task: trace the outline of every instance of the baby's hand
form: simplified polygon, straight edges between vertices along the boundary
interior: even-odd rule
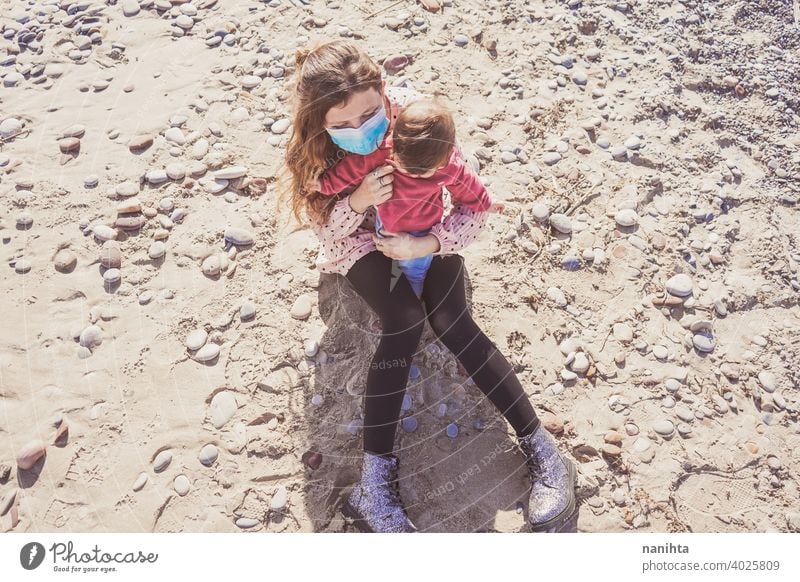
[[[493,203],[489,206],[488,212],[493,213],[503,213],[505,210],[505,204],[503,203]]]

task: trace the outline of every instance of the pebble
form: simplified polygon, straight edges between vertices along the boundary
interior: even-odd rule
[[[179,145],[184,145],[186,142],[186,138],[183,132],[180,128],[176,127],[171,127],[165,131],[164,136],[167,141],[174,144]]]
[[[781,461],[775,456],[769,456],[767,459],[767,463],[770,468],[774,470],[780,470],[783,466]]]
[[[549,165],[553,165],[557,163],[561,160],[561,155],[557,152],[545,152],[542,156],[542,160],[545,164]]]
[[[199,460],[203,465],[208,466],[212,465],[217,459],[219,454],[217,447],[213,444],[208,443],[201,450],[199,456]]]
[[[72,271],[77,263],[77,257],[74,252],[68,249],[63,249],[58,252],[54,258],[54,264],[57,271],[64,273]]]
[[[613,325],[612,332],[614,338],[621,342],[631,342],[633,339],[633,331],[631,327],[627,324],[623,323],[616,323]]]
[[[689,408],[684,405],[679,405],[675,407],[675,413],[678,418],[685,422],[692,422],[695,417],[693,412]]]
[[[550,211],[547,205],[542,203],[534,203],[531,209],[531,213],[534,219],[540,222],[546,221],[549,217]]]
[[[625,425],[626,434],[630,436],[635,436],[639,434],[639,429],[637,425],[632,423],[629,423]]]
[[[459,435],[459,430],[457,425],[453,423],[451,423],[447,425],[446,432],[447,436],[451,438],[455,438]]]
[[[307,294],[303,294],[297,298],[291,308],[290,313],[291,317],[300,320],[305,320],[310,316],[312,309],[312,298]]]
[[[95,325],[90,325],[82,330],[79,337],[79,342],[81,346],[91,348],[102,343],[102,332],[101,328]]]
[[[633,450],[637,452],[645,452],[651,447],[652,441],[648,438],[644,436],[639,436],[634,442],[632,446]]]
[[[323,459],[322,454],[318,452],[308,451],[308,453],[304,456],[306,465],[313,470],[317,469],[321,466]]]
[[[270,510],[278,512],[283,511],[287,505],[288,501],[288,489],[282,485],[277,487],[275,493],[274,493],[270,503]]]
[[[550,216],[550,223],[553,228],[557,231],[564,234],[570,234],[572,231],[572,226],[571,221],[569,217],[563,214],[555,213]]]
[[[127,17],[135,16],[139,13],[141,8],[139,4],[138,0],[123,0],[121,4],[122,6],[123,15]]]
[[[22,470],[28,470],[32,468],[45,453],[46,449],[46,444],[41,439],[36,439],[29,442],[18,451],[16,461],[18,468]]]
[[[198,328],[189,333],[185,341],[185,346],[190,350],[194,351],[198,350],[205,345],[208,337],[208,333],[203,329]]]
[[[757,377],[759,383],[767,393],[772,393],[776,390],[777,384],[777,380],[775,376],[772,372],[766,371],[759,372]]]
[[[697,350],[705,353],[712,352],[716,345],[716,340],[709,332],[703,332],[692,335],[692,343]]]
[[[244,529],[248,529],[256,526],[260,524],[259,520],[254,518],[240,517],[235,522],[236,526]],[[214,37],[218,39],[220,37]]]
[[[624,227],[631,227],[635,226],[638,222],[638,216],[635,210],[629,208],[625,208],[618,211],[615,215],[615,220],[618,225]]]
[[[244,229],[235,227],[228,227],[225,231],[224,237],[226,241],[239,246],[247,246],[253,244],[254,240],[252,233]]]
[[[563,291],[556,287],[549,287],[546,292],[547,297],[552,301],[559,307],[565,307],[567,304],[567,300],[565,295]]]
[[[132,488],[134,492],[141,490],[145,485],[148,479],[148,475],[146,472],[142,472],[133,484]]]
[[[151,134],[142,134],[141,135],[137,135],[131,138],[128,143],[128,147],[132,152],[137,153],[144,150],[148,148],[153,144],[154,138]]]
[[[546,429],[550,433],[558,435],[564,432],[564,421],[559,416],[548,411],[543,414],[541,418],[541,423]]]
[[[412,416],[402,418],[401,425],[403,430],[410,433],[415,431],[418,426],[418,422],[416,418]]]
[[[193,357],[194,360],[200,362],[208,362],[212,361],[217,358],[220,352],[220,348],[219,344],[213,343],[208,343],[201,347]]]
[[[22,122],[16,118],[10,117],[0,122],[0,137],[7,140],[12,138],[21,133],[23,126]]]
[[[103,274],[103,279],[106,284],[111,285],[118,283],[121,279],[121,271],[116,268],[112,268],[106,270]]]
[[[653,353],[656,358],[660,360],[666,360],[669,355],[668,349],[666,347],[659,345],[653,346]]]
[[[324,397],[320,394],[315,394],[311,399],[311,404],[315,406],[320,406],[324,401]]]
[[[24,274],[30,271],[32,267],[32,263],[29,260],[22,258],[16,260],[15,265],[15,271],[20,274]]]
[[[100,249],[100,264],[107,269],[119,269],[122,264],[122,253],[120,250],[119,243],[113,240],[107,240]]]
[[[363,421],[359,418],[351,420],[348,424],[347,429],[351,435],[356,436],[363,426]]]
[[[240,316],[241,320],[245,321],[250,320],[254,318],[256,313],[256,309],[255,304],[251,301],[245,301],[240,308]]]
[[[685,297],[691,295],[693,290],[693,280],[687,275],[682,273],[672,276],[666,283],[666,290],[672,295],[680,297]]]
[[[271,133],[278,135],[285,133],[291,125],[291,119],[286,118],[275,121],[270,127]]]
[[[637,150],[641,148],[641,141],[639,137],[635,136],[631,136],[624,142],[625,148],[632,150]]]
[[[662,436],[669,436],[673,434],[674,430],[674,424],[670,420],[664,419],[653,424],[653,430],[657,433]]]
[[[680,435],[685,437],[686,436],[690,435],[692,431],[692,429],[690,425],[685,423],[679,423],[677,426],[677,430]]]
[[[223,427],[228,422],[229,422],[236,412],[238,408],[237,400],[233,392],[226,390],[222,390],[214,395],[210,404],[210,408],[211,420],[214,427],[218,429]]]
[[[154,241],[150,246],[148,250],[148,255],[150,258],[155,260],[164,257],[166,253],[166,245],[161,241]]]
[[[543,393],[548,396],[552,396],[560,394],[564,391],[564,387],[562,383],[557,382],[550,385],[544,389]]]
[[[214,178],[220,180],[233,180],[245,176],[247,173],[247,168],[243,166],[232,166],[232,167],[221,169],[214,172]],[[234,243],[244,245],[252,243],[252,235],[242,229],[235,229],[231,227],[227,230],[232,233],[231,238],[235,236],[241,237],[243,239],[248,239],[249,237],[250,242],[246,242]],[[226,231],[226,239],[229,237]]]
[[[585,353],[581,352],[575,353],[575,357],[570,367],[574,372],[581,373],[585,373],[589,369],[590,363],[588,358]]]
[[[303,342],[305,356],[309,358],[313,358],[317,353],[319,349],[319,342],[312,339],[308,339]]]
[[[173,456],[171,450],[167,449],[162,451],[157,455],[153,461],[153,470],[157,473],[163,471],[171,462]]]
[[[201,269],[204,274],[209,277],[215,277],[220,273],[222,265],[218,254],[214,254],[209,256],[204,259],[201,265]]]
[[[415,380],[420,378],[421,376],[421,371],[417,365],[413,363],[410,367],[409,376],[410,379]]]
[[[190,483],[189,478],[182,474],[175,477],[174,482],[174,488],[177,493],[181,496],[185,496],[189,491],[190,487]]]
[[[110,240],[116,240],[118,233],[116,229],[104,224],[97,224],[92,228],[92,232],[96,239],[104,242]]]

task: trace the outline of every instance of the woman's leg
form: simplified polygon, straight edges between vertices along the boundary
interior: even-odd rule
[[[348,272],[347,277],[355,289],[378,315],[382,324],[382,335],[368,371],[364,410],[364,450],[379,455],[392,454],[398,420],[410,370],[411,360],[417,348],[424,327],[425,313],[421,304],[405,277],[401,276],[392,281],[392,260],[379,251],[374,251],[359,259]]]
[[[518,436],[530,434],[538,427],[540,422],[512,367],[496,346],[475,323],[466,305],[463,257],[457,254],[436,255],[426,275],[422,297],[431,327],[441,341],[458,359],[476,384],[514,428]]]

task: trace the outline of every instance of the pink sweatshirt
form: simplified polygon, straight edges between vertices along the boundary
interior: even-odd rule
[[[378,210],[384,229],[394,232],[404,232],[427,229],[440,222],[444,212],[443,186],[450,192],[453,203],[460,202],[463,206],[472,210],[483,211],[490,207],[491,200],[485,187],[462,156],[458,148],[454,148],[447,164],[429,177],[412,177],[400,171],[393,171],[393,197],[379,205]],[[371,171],[384,164],[394,165],[392,153],[393,141],[389,132],[376,151],[368,155],[349,154],[320,176],[320,193],[327,195],[334,195],[358,186]]]
[[[351,208],[348,194],[337,201],[326,223],[313,223],[312,228],[321,243],[321,250],[316,259],[316,268],[323,273],[338,273],[345,276],[357,260],[376,249],[373,239],[375,226],[375,207],[371,206],[363,213],[358,213]],[[456,253],[471,244],[484,228],[489,213],[485,210],[478,210],[468,204],[453,200],[453,208],[447,217],[431,226],[431,233],[439,240],[440,248],[433,256]],[[396,117],[399,110],[409,101],[419,97],[419,93],[411,89],[400,87],[386,87],[386,94],[392,106],[392,116]]]

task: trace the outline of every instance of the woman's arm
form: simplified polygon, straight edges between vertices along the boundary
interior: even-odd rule
[[[433,226],[430,234],[435,236],[439,243],[439,250],[432,253],[436,255],[453,254],[470,245],[477,237],[483,229],[490,211],[475,211],[456,201],[451,212],[444,221]]]
[[[358,212],[352,208],[350,201],[352,194],[350,194],[337,201],[332,210],[326,223],[322,224],[315,222],[312,228],[322,242],[334,243],[350,236],[358,227],[364,219],[364,212]]]

